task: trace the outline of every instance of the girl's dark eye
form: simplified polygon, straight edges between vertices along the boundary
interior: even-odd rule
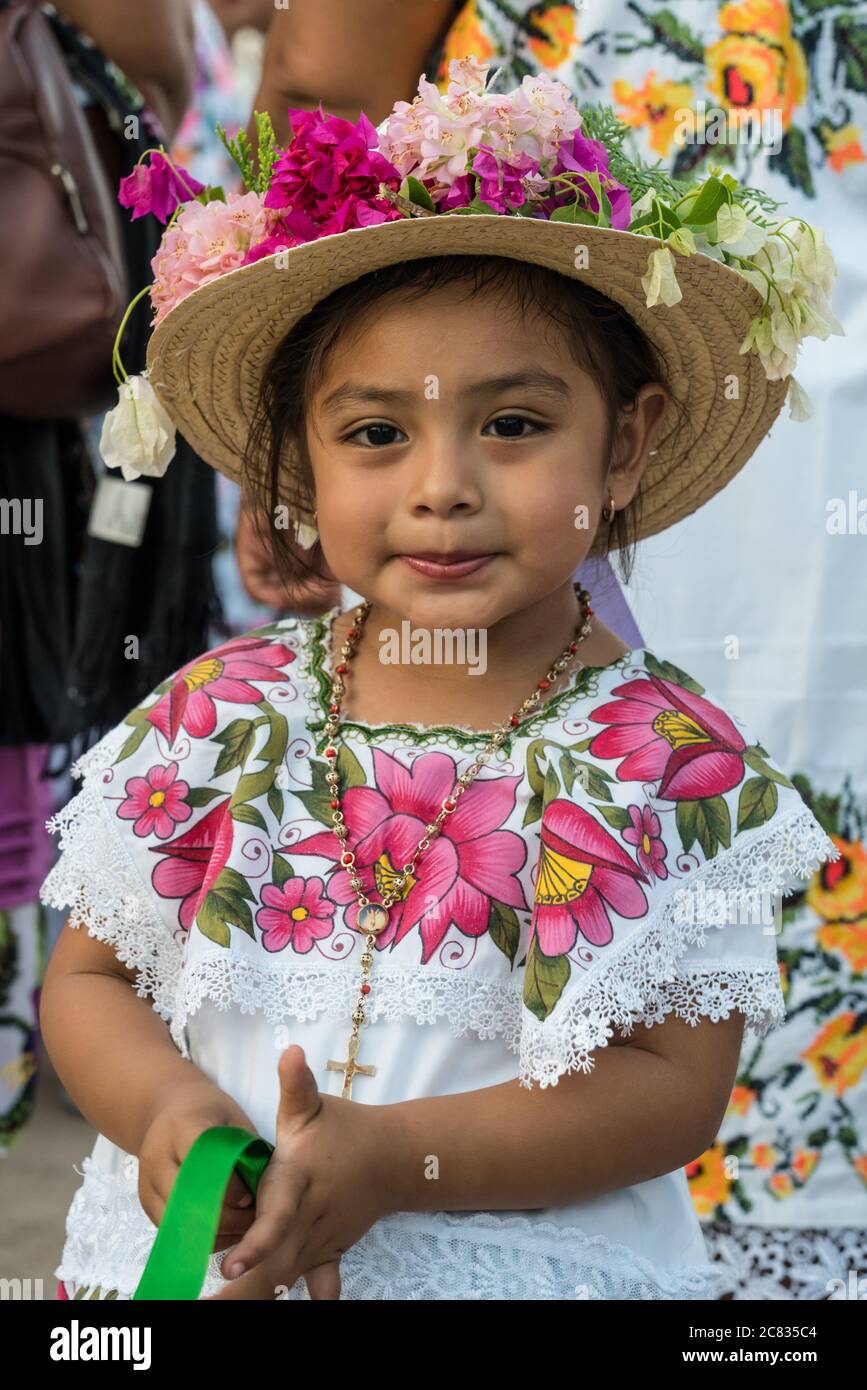
[[[345,437],[347,442],[356,440],[358,437],[366,434],[371,437],[366,440],[357,439],[362,446],[371,448],[387,446],[398,442],[394,436],[404,434],[398,427],[384,423],[374,423],[360,428]]]
[[[509,438],[521,438],[526,437],[522,429],[522,425],[529,425],[533,431],[541,431],[546,427],[526,417],[518,415],[506,415],[497,418],[489,423],[485,428],[484,434],[491,426],[504,428],[498,431],[495,437],[504,439]]]

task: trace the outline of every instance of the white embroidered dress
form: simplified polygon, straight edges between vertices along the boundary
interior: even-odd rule
[[[748,730],[690,676],[640,648],[604,668],[584,667],[489,759],[427,850],[375,947],[359,1060],[377,1071],[353,1080],[352,1101],[381,1104],[481,1088],[519,1077],[524,1085],[550,1085],[568,1069],[587,1069],[612,1032],[661,1021],[672,1009],[685,1019],[724,1018],[736,1007],[759,1038],[784,1019],[771,908],[775,895],[838,853],[799,795]],[[61,854],[42,887],[43,902],[64,908],[135,969],[180,1050],[241,1105],[265,1138],[274,1143],[279,1051],[299,1041],[324,1093],[340,1094],[343,1073],[325,1068],[329,1059],[345,1060],[364,939],[353,927],[357,908],[327,807],[323,730],[330,691],[328,636],[336,608],[322,620],[288,619],[235,638],[173,674],[76,765],[83,787],[48,825],[61,834]],[[723,1276],[709,1258],[682,1168],[636,1185],[564,1207],[490,1212],[398,1212],[378,1222],[341,1260],[343,1299],[682,1299],[718,1297]],[[343,722],[339,765],[349,840],[365,887],[374,901],[407,860],[454,784],[488,740],[469,729]],[[138,1161],[100,1135],[70,1208],[59,1276],[72,1294],[130,1297],[140,1278],[156,1231],[138,1200]],[[221,1253],[212,1255],[203,1295],[222,1289]],[[289,1298],[310,1297],[299,1278]]]

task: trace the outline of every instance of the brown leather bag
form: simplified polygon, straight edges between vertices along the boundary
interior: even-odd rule
[[[101,412],[117,402],[111,362],[114,339],[129,296],[116,192],[110,185],[90,125],[78,101],[59,44],[45,15],[31,4],[15,3],[0,12],[0,222],[3,228],[3,251],[0,260],[0,414],[26,419],[73,419]]]

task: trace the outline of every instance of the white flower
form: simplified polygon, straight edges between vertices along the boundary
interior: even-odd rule
[[[814,406],[808,394],[800,385],[793,375],[790,376],[786,398],[789,408],[789,417],[795,421],[803,421],[809,419],[814,414]]]
[[[119,404],[106,414],[101,433],[99,447],[102,458],[109,468],[121,468],[125,481],[131,481],[143,476],[163,476],[176,451],[175,430],[170,418],[158,399],[145,373],[127,378],[119,388]]]
[[[656,195],[655,191],[652,187],[647,189],[644,195],[636,202],[632,206],[632,218],[640,216],[649,211]]]
[[[710,243],[705,235],[694,231],[693,236],[694,250],[711,258],[721,263],[725,263],[725,257],[722,249],[715,244]]]
[[[744,208],[737,204],[724,203],[719,208],[716,219],[717,233],[717,244],[722,247],[731,255],[742,257],[753,257],[765,244],[768,238],[768,230],[749,219]]]
[[[685,255],[693,254],[697,248],[694,234],[687,226],[681,226],[670,233],[667,239],[667,245],[673,249]]]
[[[676,280],[674,257],[668,247],[664,246],[651,252],[648,258],[646,274],[641,278],[641,284],[646,294],[646,307],[652,307],[660,302],[670,307],[681,300],[682,292]]]

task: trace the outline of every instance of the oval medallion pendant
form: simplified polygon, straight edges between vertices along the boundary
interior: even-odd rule
[[[367,904],[360,909],[357,916],[357,929],[362,932],[376,934],[382,931],[388,923],[388,910],[382,906],[375,904]]]

